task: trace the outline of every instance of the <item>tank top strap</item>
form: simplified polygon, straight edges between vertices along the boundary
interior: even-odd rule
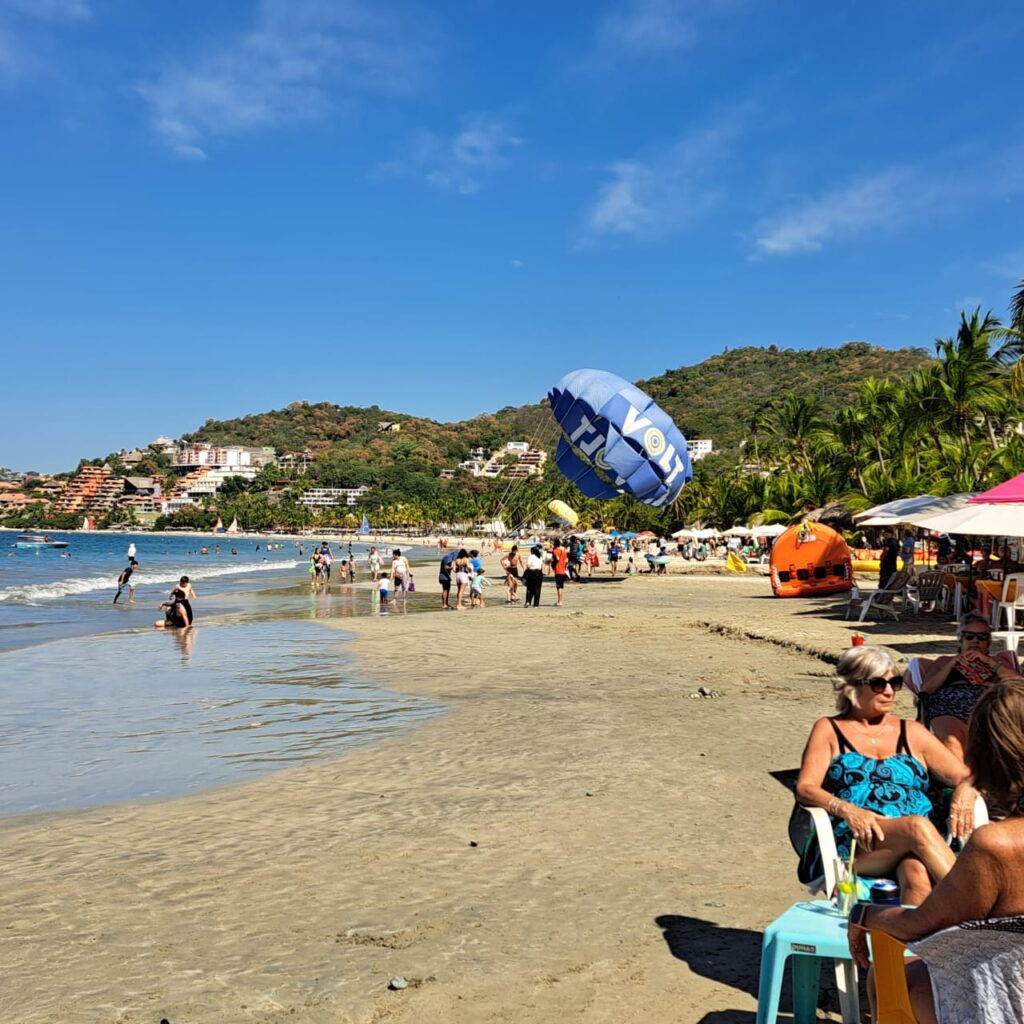
[[[829,721],[838,739],[840,753],[852,752],[856,753],[855,748],[851,745],[842,732],[833,718],[828,718]]]
[[[896,751],[897,754],[903,753],[909,756],[913,756],[906,739],[906,727],[907,723],[905,719],[900,719],[900,731],[898,743]]]

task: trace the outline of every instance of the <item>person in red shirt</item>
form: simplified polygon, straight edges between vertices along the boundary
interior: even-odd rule
[[[564,586],[568,576],[568,551],[563,547],[561,540],[556,540],[552,552],[552,558],[556,588],[556,606],[561,607],[563,603]]]

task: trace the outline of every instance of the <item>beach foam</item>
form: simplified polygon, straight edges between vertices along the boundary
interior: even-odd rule
[[[53,582],[0,588],[0,602],[30,604],[98,591],[112,589],[116,584],[109,575],[74,578]],[[231,565],[189,570],[188,576],[193,581],[238,574],[296,568],[306,562],[277,560],[247,566]],[[151,574],[139,572],[132,579],[138,584],[172,584],[180,579],[182,573]]]

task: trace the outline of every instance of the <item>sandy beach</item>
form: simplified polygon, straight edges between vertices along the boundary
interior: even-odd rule
[[[450,711],[406,736],[359,749],[342,757],[186,798],[36,818],[7,818],[0,825],[2,953],[0,1020],[7,1022],[159,1022],[178,1024],[248,1021],[359,1022],[753,1022],[761,928],[802,894],[785,829],[793,798],[772,773],[795,769],[812,720],[831,709],[830,663],[849,642],[850,628],[835,611],[841,600],[775,600],[765,579],[710,575],[604,580],[568,588],[565,609],[553,609],[554,587],[545,583],[542,609],[506,607],[498,585],[486,611],[343,620],[357,640],[345,646],[366,678],[400,692],[442,701]],[[954,632],[950,623],[919,617],[863,630],[907,657],[935,649]],[[416,583],[429,590],[436,574],[423,568]],[[716,698],[690,699],[700,686],[721,692]],[[407,978],[407,989],[388,991],[393,976]]]

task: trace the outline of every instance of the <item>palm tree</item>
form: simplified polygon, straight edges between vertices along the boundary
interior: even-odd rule
[[[821,406],[816,400],[790,393],[774,409],[774,420],[773,429],[788,451],[791,468],[809,469],[811,464],[810,457],[810,448],[822,429],[823,425]]]
[[[1002,325],[988,313],[981,319],[980,308],[974,310],[970,318],[962,311],[960,327],[955,338],[937,339],[935,345],[939,360],[937,371],[940,404],[939,413],[952,426],[967,448],[971,444],[973,427],[978,416],[991,429],[989,415],[1005,408],[1006,391],[1001,377],[1003,372],[999,363],[990,352],[990,345]]]
[[[869,377],[861,385],[858,395],[859,406],[863,414],[865,427],[873,439],[875,453],[880,469],[885,472],[885,458],[882,440],[892,422],[892,413],[895,396],[895,390],[890,381]]]
[[[845,473],[866,497],[867,491],[863,475],[865,440],[868,433],[869,417],[863,408],[858,406],[847,406],[839,409],[831,426],[823,430],[817,454],[826,458],[833,463],[845,463]]]

